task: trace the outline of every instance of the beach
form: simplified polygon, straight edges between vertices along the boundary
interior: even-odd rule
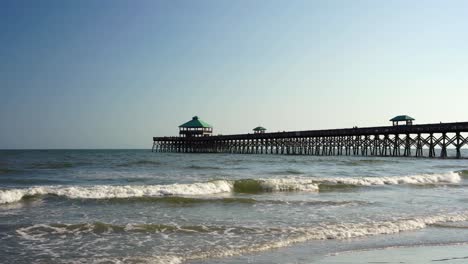
[[[197,154],[153,153],[148,150],[1,150],[0,155],[0,242],[0,258],[6,263],[410,263],[432,261],[447,263],[462,263],[468,239],[468,184],[467,160],[391,157],[283,155]]]
[[[409,247],[400,247],[369,251],[364,251],[348,253],[342,253],[344,254],[329,257],[319,262],[324,264],[327,263],[351,263],[355,264],[362,263],[428,263],[432,262],[441,263],[466,263],[468,256],[468,245],[464,244],[465,245],[449,245]]]

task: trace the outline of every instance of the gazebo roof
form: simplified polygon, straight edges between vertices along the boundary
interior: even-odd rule
[[[194,116],[191,120],[179,126],[179,128],[212,128],[212,126],[205,122],[199,119],[198,116]]]
[[[253,131],[265,131],[266,129],[266,128],[259,126],[255,128],[254,127]]]
[[[407,115],[400,115],[395,117],[391,119],[389,120],[391,121],[400,121],[415,120],[415,119]]]

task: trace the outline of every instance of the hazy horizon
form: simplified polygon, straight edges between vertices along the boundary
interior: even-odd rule
[[[415,124],[468,121],[468,110],[460,101],[468,97],[468,53],[466,48],[468,33],[467,1],[430,1],[418,2],[396,1],[153,1],[39,1],[7,1],[0,2],[0,121],[0,149],[146,149],[151,147],[152,136],[177,136],[179,125],[191,119],[195,115],[214,126],[214,134],[250,133],[252,128],[261,125],[272,131],[305,130],[392,125],[388,120],[397,115],[405,114],[416,118]]]

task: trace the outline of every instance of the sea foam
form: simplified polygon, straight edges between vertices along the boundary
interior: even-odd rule
[[[138,258],[139,263],[167,263],[169,259],[177,263],[181,263],[185,261],[235,256],[285,247],[298,243],[302,243],[310,240],[349,239],[370,236],[396,234],[402,232],[422,229],[428,226],[459,222],[468,220],[468,212],[460,212],[458,213],[420,216],[381,221],[372,221],[360,223],[324,223],[313,226],[280,228],[251,227],[247,228],[228,226],[192,226],[188,227],[153,224],[129,224],[120,226],[102,223],[60,224],[38,224],[17,229],[17,234],[26,240],[34,240],[53,239],[52,235],[56,235],[55,238],[60,238],[67,234],[74,235],[89,233],[133,232],[162,233],[172,232],[193,233],[224,234],[236,231],[236,235],[251,234],[258,236],[275,233],[277,238],[268,242],[248,243],[234,248],[230,247],[216,247],[208,250],[190,254],[167,256],[151,256]],[[132,257],[126,260],[136,259]]]
[[[445,223],[464,221],[468,221],[468,213],[461,213],[459,214],[438,215],[432,216],[419,217],[389,221],[385,221],[361,223],[349,223],[320,225],[313,227],[306,227],[288,230],[294,234],[285,238],[270,242],[251,245],[234,249],[215,249],[208,252],[204,252],[187,256],[185,260],[192,260],[208,258],[214,258],[234,256],[270,250],[289,246],[297,243],[301,243],[312,240],[341,239],[349,239],[361,237],[389,234],[396,234],[402,232],[422,229],[428,226]]]
[[[153,185],[125,185],[121,186],[107,185],[83,186],[40,186],[21,189],[12,189],[0,190],[0,204],[16,202],[28,196],[47,195],[53,195],[65,197],[73,199],[102,199],[148,197],[177,196],[202,196],[232,192],[248,193],[267,192],[294,191],[320,191],[320,185],[337,185],[366,186],[408,184],[422,185],[427,184],[439,184],[441,183],[452,184],[460,183],[461,179],[460,174],[456,172],[450,172],[442,174],[427,174],[407,176],[375,177],[353,177],[305,178],[256,179],[234,180],[216,180],[212,181],[187,184]]]
[[[188,184],[154,185],[133,185],[117,186],[107,185],[85,186],[49,186],[33,187],[25,189],[12,189],[0,191],[0,204],[15,202],[21,200],[24,196],[47,195],[53,195],[62,196],[73,199],[101,199],[122,198],[145,197],[176,196],[205,195],[229,192],[232,190],[232,182],[223,180],[209,182]]]
[[[449,183],[459,183],[461,180],[460,174],[456,172],[447,172],[449,173],[437,174],[426,174],[406,176],[379,177],[373,177],[351,178],[330,178],[318,179],[319,182],[326,183],[348,184],[353,185],[361,186],[382,185],[410,184],[419,184],[421,185],[426,184]]]

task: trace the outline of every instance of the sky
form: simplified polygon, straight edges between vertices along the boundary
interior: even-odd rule
[[[213,126],[215,134],[247,133],[260,124],[270,132],[392,125],[388,120],[397,115],[406,114],[416,118],[415,124],[468,121],[468,1],[414,1],[306,0],[302,1],[250,0],[173,0],[123,1],[1,0],[0,5],[0,149],[37,148],[151,148],[153,136],[173,136],[178,134],[178,126],[196,115]]]

